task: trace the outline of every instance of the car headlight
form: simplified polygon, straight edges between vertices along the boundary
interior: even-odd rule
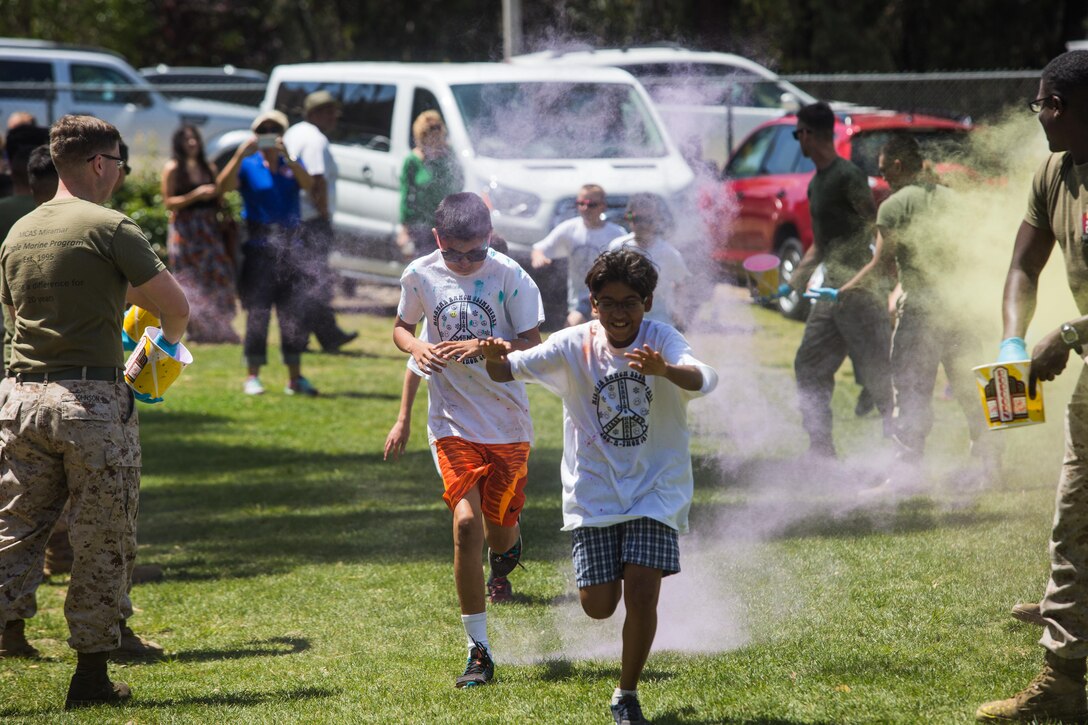
[[[541,198],[531,193],[505,187],[492,180],[485,186],[485,193],[488,201],[493,211],[501,214],[525,218],[532,218],[540,208]]]

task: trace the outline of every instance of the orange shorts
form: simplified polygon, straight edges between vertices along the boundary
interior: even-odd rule
[[[479,485],[482,511],[488,521],[499,526],[510,527],[516,523],[525,500],[524,490],[527,480],[527,463],[530,447],[530,443],[486,444],[472,442],[456,437],[443,437],[435,441],[436,454],[445,489],[443,497],[452,511],[472,488]]]

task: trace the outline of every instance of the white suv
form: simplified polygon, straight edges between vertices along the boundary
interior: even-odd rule
[[[607,190],[610,207],[621,209],[630,193],[649,192],[671,202],[686,192],[694,175],[663,128],[646,92],[629,74],[614,68],[585,69],[573,75],[568,68],[515,66],[501,63],[441,64],[345,62],[284,65],[272,70],[262,109],[279,109],[298,122],[306,94],[326,89],[341,102],[342,116],[330,139],[339,171],[333,220],[339,236],[331,262],[347,277],[397,279],[403,267],[393,241],[399,218],[401,168],[412,147],[411,124],[423,110],[438,109],[447,126],[449,142],[464,171],[465,189],[481,194],[490,204],[495,229],[507,239],[512,255],[527,263],[531,244],[543,238],[559,221],[576,215],[575,198],[580,185],[597,182]],[[213,157],[237,145],[250,134],[246,129],[208,149]]]
[[[40,124],[48,125],[61,116],[69,113],[93,115],[116,126],[131,150],[134,166],[158,163],[169,157],[171,136],[181,123],[191,123],[199,128],[207,143],[214,143],[220,134],[250,123],[257,113],[256,108],[197,99],[168,100],[141,76],[120,56],[108,51],[26,39],[0,38],[0,122],[14,111],[25,111],[34,115]]]
[[[575,66],[611,66],[627,70],[645,86],[674,139],[680,144],[700,146],[691,155],[715,162],[722,168],[730,153],[760,124],[817,100],[756,62],[731,53],[699,52],[673,46],[562,51],[547,51],[514,57],[510,61],[517,64]]]

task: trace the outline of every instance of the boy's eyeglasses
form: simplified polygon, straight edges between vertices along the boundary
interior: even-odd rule
[[[580,200],[576,201],[576,206],[580,208],[597,208],[604,205],[600,202]]]
[[[487,256],[490,246],[491,245],[487,244],[483,246],[464,252],[454,250],[446,249],[441,250],[441,254],[446,261],[454,263],[460,263],[464,261],[473,263],[483,261]]]
[[[634,312],[641,308],[646,303],[642,298],[635,299],[633,298],[619,301],[608,299],[594,299],[595,303],[599,311],[607,313],[615,312],[620,310],[630,313]]]
[[[631,212],[627,212],[624,216],[625,219],[633,223],[652,223],[654,217],[644,214],[638,214]]]
[[[98,153],[86,159],[87,162],[93,162],[98,156],[114,161],[119,169],[126,167],[126,160],[121,157],[103,153]]]
[[[1029,102],[1028,106],[1031,111],[1035,113],[1039,113],[1045,107],[1053,104],[1047,103],[1052,99],[1056,99],[1061,100],[1061,97],[1054,94],[1050,94],[1036,99]]]

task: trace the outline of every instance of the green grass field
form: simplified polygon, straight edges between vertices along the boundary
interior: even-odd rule
[[[382,462],[381,447],[396,410],[405,359],[392,346],[390,320],[354,314],[344,324],[363,333],[344,356],[307,355],[304,370],[323,392],[317,400],[285,397],[282,365],[268,367],[263,398],[242,396],[240,348],[193,345],[196,361],[160,407],[141,408],[144,466],[139,561],[164,565],[166,581],[136,587],[134,629],[165,646],[169,656],[161,662],[110,667],[135,693],[129,707],[64,713],[61,708],[74,661],[62,612],[65,577],[41,586],[39,615],[28,623],[28,635],[45,657],[37,661],[5,661],[0,670],[0,720],[6,722],[605,723],[618,672],[616,622],[591,626],[575,605],[567,534],[560,532],[560,403],[541,389],[530,390],[537,430],[524,523],[527,568],[511,576],[518,601],[489,611],[499,676],[494,686],[461,692],[452,686],[464,663],[464,645],[452,580],[450,520],[424,439],[426,400],[420,395],[409,454],[397,464]],[[789,463],[805,446],[793,400],[791,360],[803,327],[764,310],[736,306],[744,323],[724,324],[701,342],[720,352],[723,384],[713,397],[692,406],[704,434],[697,441],[693,536],[682,540],[684,573],[666,581],[659,643],[680,643],[652,653],[640,692],[646,715],[656,723],[969,723],[979,702],[1010,695],[1028,681],[1041,661],[1037,632],[1008,618],[1011,604],[1040,597],[1047,573],[1047,543],[1061,449],[1061,412],[1073,375],[1047,390],[1051,423],[1008,433],[1007,477],[983,490],[962,490],[937,469],[933,495],[859,508],[852,493],[869,473],[802,471]],[[841,371],[835,401],[841,450],[855,455],[884,450],[877,419],[854,419],[856,388],[848,365]],[[956,404],[938,398],[932,460],[952,467],[966,463],[966,433]]]

